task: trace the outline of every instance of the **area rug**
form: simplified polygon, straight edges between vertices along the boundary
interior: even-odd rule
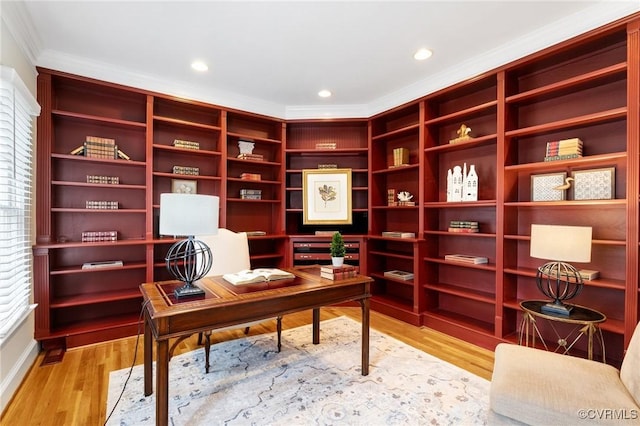
[[[278,353],[275,332],[216,344],[211,347],[212,366],[209,374],[204,373],[204,350],[200,349],[171,358],[169,370],[169,423],[173,425],[352,425],[488,425],[488,381],[372,329],[370,335],[370,368],[368,376],[361,376],[361,324],[344,316],[321,322],[321,344],[312,344],[312,325],[282,331],[282,352]],[[155,396],[143,397],[143,369],[140,364],[134,368],[123,396],[107,425],[153,425],[155,421]],[[111,410],[121,391],[130,369],[123,369],[110,373],[107,413]]]

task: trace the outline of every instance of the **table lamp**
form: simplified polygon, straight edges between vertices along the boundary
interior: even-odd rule
[[[175,279],[185,283],[174,292],[176,298],[180,298],[204,295],[204,291],[193,283],[207,275],[212,265],[212,256],[210,248],[204,243],[195,239],[194,235],[214,235],[218,233],[219,211],[219,197],[215,196],[177,193],[162,193],[160,197],[159,235],[186,236],[186,239],[178,241],[171,246],[165,258],[167,269]]]
[[[578,270],[567,262],[591,262],[591,247],[592,227],[575,226],[549,225],[531,224],[530,256],[551,261],[537,268],[536,283],[542,293],[553,300],[540,308],[542,312],[553,315],[569,316],[573,307],[562,302],[577,296],[583,288],[583,281]]]

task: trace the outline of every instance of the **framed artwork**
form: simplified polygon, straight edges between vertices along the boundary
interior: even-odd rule
[[[303,181],[303,224],[352,224],[351,174],[351,169],[303,169]]]
[[[609,199],[615,198],[615,168],[606,168],[574,171],[572,172],[573,184],[573,200],[586,200]]]
[[[562,188],[565,186],[567,174],[566,172],[557,172],[559,173],[554,173],[531,175],[531,201],[561,201],[566,199],[566,189]]]
[[[197,194],[197,180],[192,180],[172,179],[171,184],[171,192],[174,193],[193,194]]]

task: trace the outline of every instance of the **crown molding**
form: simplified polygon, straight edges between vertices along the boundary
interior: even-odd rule
[[[110,64],[93,61],[50,50],[43,51],[35,29],[22,2],[3,2],[2,18],[27,56],[36,65],[160,93],[182,97],[231,108],[283,119],[367,118],[395,107],[421,98],[436,91],[495,69],[548,47],[640,11],[640,3],[636,0],[602,1],[580,12],[549,24],[499,47],[469,58],[452,69],[446,70],[382,96],[367,104],[341,105],[284,105],[227,91],[188,84],[176,84],[159,75],[142,74]]]
[[[26,8],[22,2],[12,1],[3,1],[0,10],[0,17],[15,40],[19,48],[23,53],[31,64],[35,66],[37,57],[42,49],[42,43],[37,31]]]

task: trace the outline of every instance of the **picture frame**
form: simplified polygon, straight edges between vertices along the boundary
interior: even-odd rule
[[[303,224],[307,225],[320,224],[352,224],[352,170],[348,168],[341,169],[303,169],[302,189],[303,203]]]
[[[193,194],[197,194],[197,181],[195,180],[171,179],[171,193]]]
[[[611,199],[615,198],[615,167],[597,169],[581,170],[572,171],[573,185],[573,200],[588,200]]]
[[[567,177],[567,172],[557,172],[555,173],[551,173],[531,175],[531,201],[561,201],[566,199],[566,189],[555,189],[558,187],[564,185]]]

